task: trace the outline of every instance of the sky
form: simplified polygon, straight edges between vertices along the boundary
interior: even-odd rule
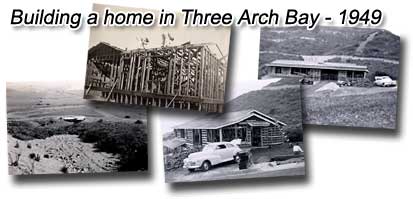
[[[146,47],[149,48],[160,47],[162,44],[162,34],[170,34],[175,40],[169,45],[179,45],[189,41],[193,44],[208,43],[216,43],[222,51],[224,56],[228,55],[231,29],[228,27],[185,27],[179,22],[183,19],[182,14],[177,14],[177,21],[175,25],[176,26],[164,27],[157,26],[156,24],[150,27],[140,27],[136,26],[132,27],[108,27],[100,26],[91,28],[90,34],[89,47],[92,47],[102,41],[106,42],[123,49],[134,49],[142,47],[140,40],[142,38],[148,38],[150,42]],[[102,17],[105,8],[109,8],[113,12],[123,11],[124,12],[143,12],[152,11],[157,17],[160,11],[154,10],[132,8],[113,6],[108,6],[100,4],[94,4],[93,10],[99,12]],[[217,54],[220,53],[213,47],[212,51]]]

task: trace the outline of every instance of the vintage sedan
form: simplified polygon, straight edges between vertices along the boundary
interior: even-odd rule
[[[218,142],[214,143],[210,143],[204,146],[202,151],[190,154],[188,158],[184,159],[184,168],[185,168],[192,172],[198,169],[205,171],[209,170],[212,166],[229,161],[233,161],[238,162],[239,158],[238,153],[242,151],[237,145],[229,142]]]
[[[377,86],[387,87],[390,86],[396,86],[397,84],[398,83],[394,80],[393,80],[388,76],[376,76],[375,79],[374,84]]]

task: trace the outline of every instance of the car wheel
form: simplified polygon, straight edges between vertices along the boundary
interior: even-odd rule
[[[239,163],[240,161],[240,156],[239,155],[235,155],[234,158],[234,162]]]
[[[202,166],[201,166],[203,171],[208,171],[210,169],[211,165],[212,164],[208,161],[204,161],[202,164]]]

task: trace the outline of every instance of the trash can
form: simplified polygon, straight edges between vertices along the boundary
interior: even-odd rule
[[[247,152],[239,152],[238,155],[240,159],[239,164],[239,168],[240,170],[245,169],[247,169],[249,165],[249,153]]]

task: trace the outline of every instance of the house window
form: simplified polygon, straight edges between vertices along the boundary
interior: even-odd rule
[[[364,72],[358,71],[347,71],[347,78],[364,78]]]
[[[355,71],[354,74],[356,79],[357,78],[364,78],[364,72]]]
[[[234,128],[230,128],[228,129],[223,129],[223,141],[227,141],[227,142],[231,141],[235,139],[235,130]]]
[[[218,130],[214,129],[209,129],[211,130],[207,130],[207,142],[219,142],[219,134]]]
[[[292,68],[291,73],[292,74],[306,74],[308,75],[310,71],[310,69],[308,68]]]
[[[196,145],[201,145],[202,143],[201,138],[201,134],[199,129],[194,129],[193,132],[193,144]]]
[[[183,129],[175,129],[175,135],[179,138],[185,138],[185,133]]]
[[[279,73],[278,74],[282,73],[282,71],[281,67],[275,67],[275,73]]]

